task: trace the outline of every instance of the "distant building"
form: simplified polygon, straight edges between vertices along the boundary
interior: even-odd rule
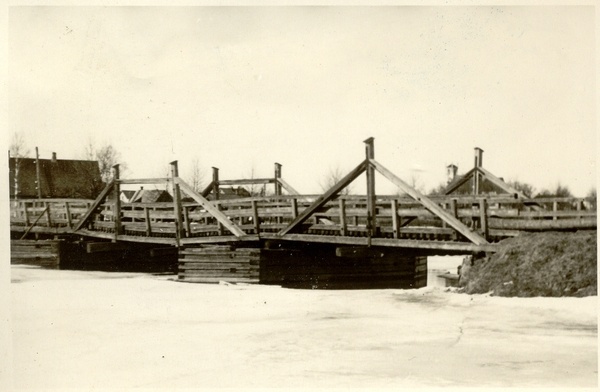
[[[135,191],[135,194],[131,196],[129,202],[134,203],[149,203],[172,202],[173,198],[166,190],[148,189],[142,189]]]
[[[222,200],[236,199],[250,197],[252,196],[250,192],[246,189],[240,186],[241,187],[219,187],[219,199]],[[210,193],[207,197],[208,200],[214,200],[215,198],[214,193]]]
[[[506,191],[492,182],[484,178],[481,178],[479,186],[479,193],[492,195],[508,193]],[[447,167],[447,181],[446,189],[451,189],[461,182],[465,179],[465,175],[457,175],[458,167],[452,164]],[[473,175],[469,175],[469,179],[451,192],[452,194],[467,195],[474,194],[473,181]],[[504,180],[501,177],[500,180]]]
[[[57,160],[55,152],[52,159],[39,159],[40,192],[42,198],[76,198],[95,199],[104,187],[100,174],[98,162],[82,160]],[[38,198],[36,158],[19,158],[9,157],[9,191],[11,199]]]

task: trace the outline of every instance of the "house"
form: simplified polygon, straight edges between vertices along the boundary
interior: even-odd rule
[[[100,175],[98,162],[83,160],[60,160],[56,158],[56,153],[52,154],[52,159],[39,159],[39,168],[40,194],[38,194],[37,165],[35,158],[9,157],[9,191],[11,199],[37,198],[41,195],[42,198],[74,198],[95,199],[105,186]]]
[[[446,190],[451,190],[451,194],[466,195],[470,195],[474,194],[474,183],[473,181],[474,177],[472,170],[465,175],[457,175],[458,168],[456,165],[452,164],[446,167],[447,181]],[[479,194],[484,194],[493,195],[509,193],[506,188],[507,184],[504,188],[484,177],[480,177],[479,190]],[[499,177],[501,183],[504,183],[503,178]]]
[[[241,187],[219,187],[219,199],[222,200],[236,199],[250,197],[252,196],[250,192],[244,188],[240,186]],[[208,200],[214,200],[215,198],[214,193],[210,193],[207,197]]]
[[[135,203],[149,203],[172,202],[173,198],[166,190],[150,189],[144,189],[143,186],[140,190],[136,191],[134,195],[133,194],[128,202]]]

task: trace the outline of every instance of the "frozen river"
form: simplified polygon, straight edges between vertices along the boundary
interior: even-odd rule
[[[165,390],[173,388],[255,387],[348,388],[479,386],[595,387],[598,383],[597,364],[597,297],[512,299],[454,293],[437,286],[415,290],[361,290],[319,291],[284,289],[273,286],[200,285],[175,282],[173,276],[155,276],[144,274],[44,270],[23,266],[11,266],[12,379],[14,386],[7,390],[26,388],[45,390],[52,388],[98,389],[143,387]]]

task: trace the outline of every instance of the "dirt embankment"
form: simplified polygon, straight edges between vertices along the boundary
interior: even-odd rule
[[[500,250],[495,254],[472,262],[468,260],[462,264],[460,285],[466,293],[470,294],[491,292],[497,296],[514,297],[526,297],[543,296],[550,297],[573,296],[579,297],[597,295],[597,231],[582,231],[573,233],[558,232],[536,233],[526,234],[500,242]]]

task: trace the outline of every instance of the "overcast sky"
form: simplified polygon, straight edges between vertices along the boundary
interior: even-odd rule
[[[273,176],[273,162],[283,163],[283,177],[301,192],[321,192],[319,181],[334,167],[349,171],[364,158],[364,139],[374,136],[376,159],[406,181],[415,176],[427,191],[445,180],[445,166],[454,162],[462,173],[473,167],[473,147],[484,148],[484,167],[501,177],[529,182],[539,189],[566,183],[577,196],[583,196],[594,186],[596,177],[595,28],[593,7],[533,7],[299,7],[281,8],[255,7],[108,7],[14,7],[9,9],[8,67],[9,133],[20,132],[32,152],[37,145],[43,158],[49,158],[53,150],[62,159],[80,159],[89,140],[99,146],[108,142],[117,148],[128,168],[125,174],[129,178],[166,176],[169,161],[179,160],[181,176],[188,177],[193,159],[198,159],[209,181],[211,166],[220,167],[222,179],[248,177],[253,167],[255,177]],[[378,192],[394,191],[384,178],[378,178]]]

